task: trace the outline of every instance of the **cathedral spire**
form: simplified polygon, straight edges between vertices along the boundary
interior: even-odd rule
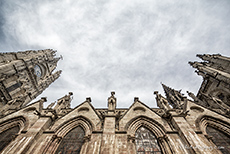
[[[180,93],[181,92],[173,89],[172,89],[169,87],[163,84],[162,85],[162,86],[164,90],[168,101],[170,105],[174,108],[183,108],[184,102],[186,97],[185,97]]]
[[[171,108],[168,103],[167,99],[160,94],[157,92],[159,91],[155,91],[154,93],[156,96],[157,106],[162,109],[167,110],[171,109]]]

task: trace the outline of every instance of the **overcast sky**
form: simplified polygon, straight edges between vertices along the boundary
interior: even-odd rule
[[[63,55],[63,60],[59,62],[58,69],[63,70],[61,77],[44,92],[39,97],[48,96],[48,102],[52,102],[71,91],[75,94],[72,103],[73,108],[84,101],[86,97],[91,97],[92,103],[95,107],[107,107],[107,99],[112,91],[116,91],[117,103],[117,107],[129,107],[133,102],[133,97],[139,97],[139,100],[151,107],[156,107],[156,102],[153,92],[158,91],[164,95],[161,82],[184,93],[188,90],[196,94],[203,79],[196,75],[193,68],[188,65],[188,61],[198,61],[195,54],[215,53],[230,56],[230,0],[111,0],[8,0],[0,0],[0,51],[3,52],[45,49],[50,48],[58,51],[58,55]]]

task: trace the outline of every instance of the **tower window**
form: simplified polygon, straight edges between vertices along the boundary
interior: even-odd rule
[[[8,93],[9,92],[13,91],[18,88],[22,86],[22,83],[20,82],[17,83],[7,88]]]
[[[159,146],[155,135],[146,128],[142,126],[142,127],[139,128],[136,132],[135,136],[136,148],[137,154],[162,154],[161,150]]]

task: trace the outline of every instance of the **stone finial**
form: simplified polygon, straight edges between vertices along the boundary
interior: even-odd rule
[[[115,93],[113,90],[111,93],[112,98],[113,96],[114,98]]]
[[[112,90],[111,95],[108,99],[108,110],[115,110],[116,106],[116,99],[114,95],[115,95],[115,92],[113,91]]]
[[[138,102],[139,101],[139,97],[134,97],[134,102]]]
[[[195,95],[194,93],[187,91],[186,91],[189,96],[195,101],[198,101],[198,99]]]
[[[85,101],[90,103],[91,101],[91,97],[87,97],[86,99],[87,100]]]
[[[193,62],[189,61],[188,64],[194,68],[196,68],[197,67],[196,62]]]
[[[47,97],[41,97],[41,101],[46,102],[47,102]]]

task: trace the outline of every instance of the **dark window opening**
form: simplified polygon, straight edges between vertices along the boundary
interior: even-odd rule
[[[140,127],[136,132],[135,136],[136,148],[137,154],[162,154],[162,153],[157,140],[155,135],[146,128],[144,127]]]
[[[84,142],[83,137],[84,139],[85,134],[83,129],[79,126],[75,128],[68,133],[67,134],[62,140],[55,154],[65,154],[69,153],[74,154],[80,154],[80,151],[82,146]]]
[[[219,149],[223,154],[230,154],[230,136],[227,134],[221,131],[220,131],[217,129],[210,126],[207,126],[207,127],[206,131],[208,135],[213,137],[212,140],[213,138],[213,142],[216,146],[215,148]]]
[[[10,92],[22,86],[22,84],[23,83],[19,82],[15,84],[7,88],[6,88],[8,92]]]
[[[19,131],[20,130],[18,126],[16,126],[9,129],[4,131],[5,132],[0,133],[0,151],[1,151],[14,139],[15,139],[16,136]]]
[[[4,95],[0,89],[0,101],[1,105],[5,105],[7,101]]]

